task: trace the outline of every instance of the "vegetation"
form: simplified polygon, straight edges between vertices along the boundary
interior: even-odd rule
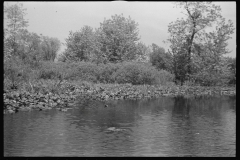
[[[174,67],[174,72],[177,80],[178,80],[183,84],[184,81],[189,80],[195,81],[199,76],[194,75],[201,75],[203,70],[204,74],[210,74],[215,73],[218,77],[216,78],[225,77],[219,73],[215,68],[220,68],[224,60],[223,55],[230,52],[226,48],[228,39],[232,37],[229,36],[234,32],[233,24],[230,20],[226,23],[220,12],[221,8],[215,5],[210,2],[177,2],[176,5],[183,9],[186,16],[186,18],[178,19],[177,21],[169,23],[168,29],[170,36],[167,40],[170,44],[171,52],[173,56]],[[213,85],[216,83],[208,83],[208,79],[207,81],[200,85]],[[209,27],[211,31],[206,32]],[[227,70],[222,71],[227,74],[226,72]]]
[[[160,47],[157,45],[153,43],[152,46],[152,51],[150,55],[150,60],[151,64],[157,68],[158,69],[162,69],[167,71],[172,72],[173,68],[173,61],[172,63],[173,58],[171,54],[170,53],[166,53],[164,48]]]
[[[224,86],[235,85],[236,81],[236,59],[222,56],[228,52],[226,48],[228,40],[234,29],[231,20],[226,23],[220,12],[220,7],[216,6],[209,2],[180,2],[176,4],[186,10],[187,18],[170,23],[169,28],[170,38],[166,41],[170,43],[170,50],[165,53],[165,49],[155,44],[148,46],[141,42],[138,33],[138,24],[130,18],[126,18],[122,15],[114,15],[109,19],[105,19],[96,30],[89,26],[84,26],[77,32],[70,31],[69,36],[66,40],[66,50],[58,58],[57,54],[61,46],[60,42],[57,38],[49,37],[30,32],[26,28],[28,25],[28,21],[24,19],[25,14],[25,10],[22,5],[18,3],[14,5],[4,7],[4,19],[5,23],[4,28],[4,91],[8,96],[6,104],[10,103],[11,96],[15,97],[16,92],[21,92],[21,95],[27,96],[31,93],[37,97],[39,92],[40,98],[49,94],[57,94],[54,96],[57,100],[64,93],[69,96],[76,95],[81,88],[79,85],[84,86],[89,93],[96,92],[95,97],[120,95],[125,97],[131,93],[139,98],[143,94],[158,93],[157,90],[163,86],[170,86],[173,88],[180,84],[184,87],[189,86]],[[103,88],[110,84],[118,88],[116,92],[103,93]],[[121,84],[125,91],[130,85],[133,89],[128,93],[121,94]],[[210,32],[206,32],[206,27],[215,26],[217,27]],[[150,84],[154,89],[149,90],[145,88]],[[137,86],[145,89],[135,92]],[[60,102],[53,105],[62,104],[61,99]],[[177,91],[178,94],[183,93]],[[91,88],[92,85],[95,89]]]

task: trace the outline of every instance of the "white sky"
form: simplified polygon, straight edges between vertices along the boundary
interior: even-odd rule
[[[122,1],[108,2],[75,2],[77,1],[69,2],[59,2],[21,2],[26,9],[27,14],[25,18],[29,21],[29,25],[27,29],[32,32],[46,36],[58,38],[62,43],[65,43],[65,39],[69,36],[69,31],[76,31],[81,29],[85,24],[94,28],[98,28],[105,18],[108,19],[113,15],[118,14],[122,14],[126,17],[130,16],[138,24],[140,40],[147,45],[154,43],[167,50],[169,46],[162,42],[168,38],[168,24],[173,21],[182,16],[184,16],[179,8],[174,8],[174,4],[171,2],[126,2]],[[231,2],[227,1],[225,2],[214,2],[215,4],[220,5],[222,12],[222,16],[227,20],[231,19],[236,29],[236,2]],[[228,47],[232,52],[226,56],[236,57],[236,30],[229,41],[229,45]],[[12,4],[17,2],[6,2],[4,3]],[[66,48],[62,45],[61,52]]]

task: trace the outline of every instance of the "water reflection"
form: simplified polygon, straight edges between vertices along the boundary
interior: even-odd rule
[[[93,101],[79,101],[79,104],[73,109],[63,112],[56,110],[25,112],[21,112],[11,115],[4,115],[4,156],[235,156],[236,132],[236,97],[223,97],[209,98],[185,99],[181,97],[173,98],[166,97],[150,100],[143,100],[111,101],[107,103],[109,107],[104,107],[106,103]],[[112,127],[117,130],[108,130]]]
[[[175,156],[182,155],[210,156],[230,156],[235,149],[235,138],[236,130],[235,126],[236,124],[235,120],[236,116],[235,110],[231,110],[233,103],[227,103],[229,98],[225,97],[220,99],[221,98],[188,99],[184,99],[180,97],[175,99],[175,103],[172,112],[172,122],[169,126],[169,135],[170,140],[172,149],[170,154]],[[225,138],[228,137],[229,141]],[[231,119],[231,122],[228,120]],[[228,119],[227,121],[226,116]]]

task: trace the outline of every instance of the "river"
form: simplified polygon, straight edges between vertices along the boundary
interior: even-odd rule
[[[236,97],[231,97],[225,96],[225,97],[179,98],[165,97],[148,100],[123,100],[104,102],[79,100],[78,104],[66,112],[62,112],[56,109],[40,111],[22,111],[15,114],[10,114],[4,115],[4,156],[80,156],[78,157],[87,156],[118,156],[142,156],[179,157],[189,156],[212,157],[232,157],[236,156]]]

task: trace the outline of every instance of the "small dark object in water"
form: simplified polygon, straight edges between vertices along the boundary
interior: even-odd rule
[[[108,107],[109,106],[105,104],[104,107]]]

